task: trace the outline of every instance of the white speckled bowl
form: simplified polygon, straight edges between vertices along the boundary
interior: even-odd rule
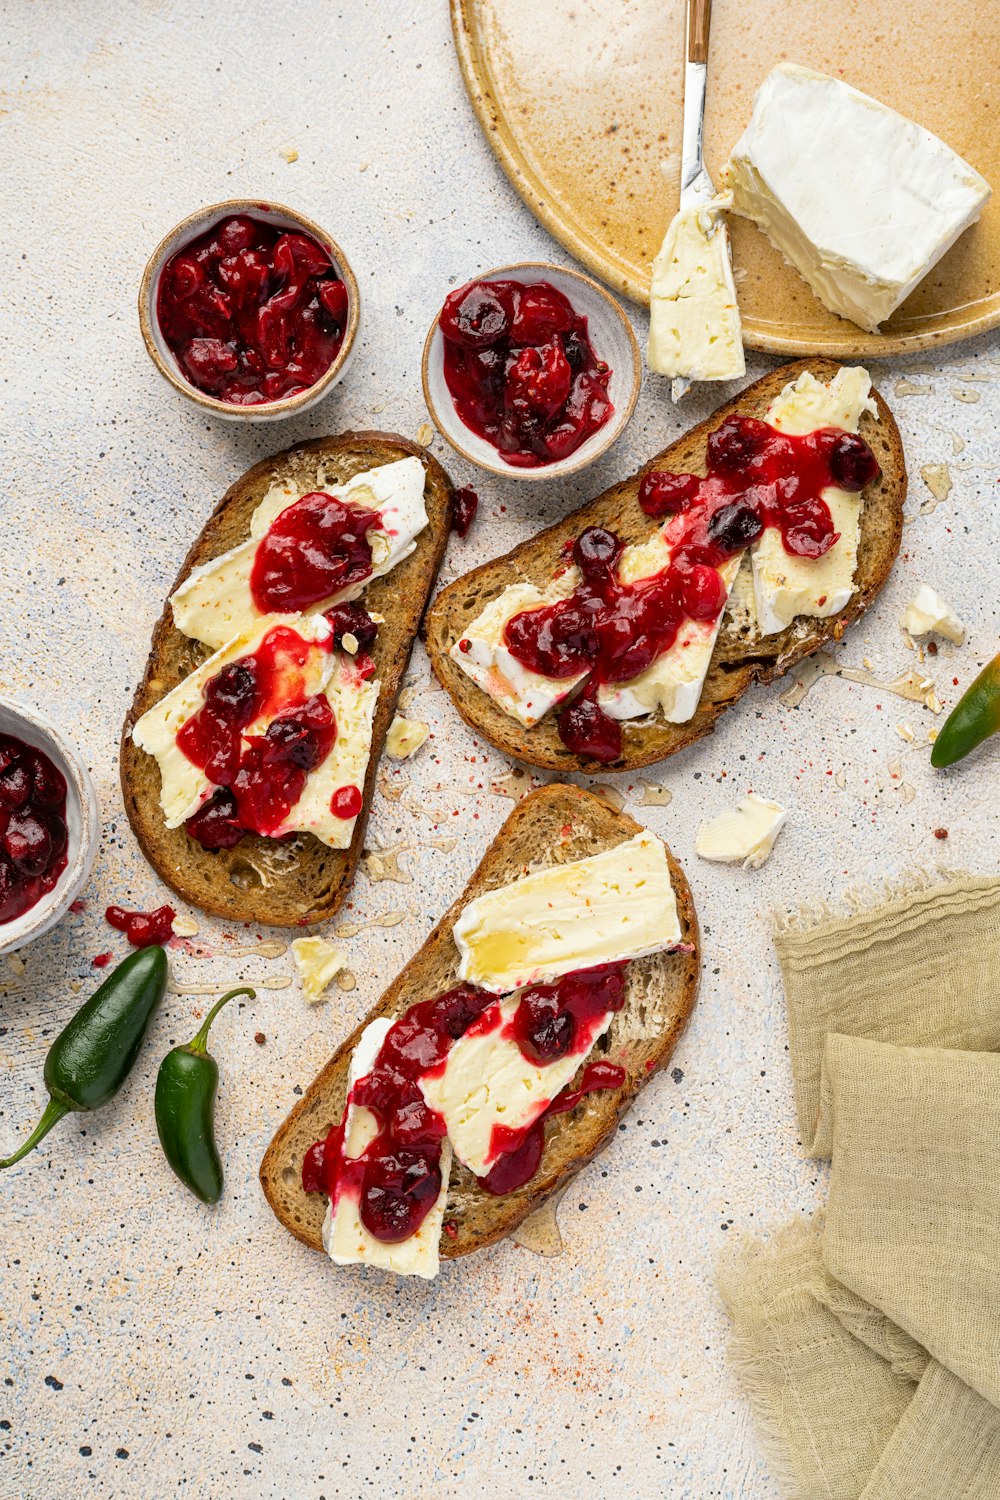
[[[99,839],[99,811],[97,797],[86,766],[75,748],[49,720],[36,711],[6,700],[0,700],[0,733],[8,734],[44,752],[65,777],[67,788],[66,806],[68,839],[66,866],[52,891],[19,917],[0,925],[0,954],[9,953],[24,946],[49,930],[61,920],[89,877],[97,851]]]
[[[267,422],[303,412],[314,405],[344,377],[353,357],[360,325],[360,298],[357,282],[348,260],[336,242],[317,223],[285,205],[241,198],[210,205],[185,218],[161,240],[147,263],[140,287],[138,303],[140,326],[147,350],[158,371],[172,386],[201,408],[224,419],[241,422]],[[348,321],[341,347],[331,366],[311,387],[295,395],[245,408],[216,399],[194,387],[180,369],[159,328],[155,307],[162,268],[174,253],[227,217],[243,213],[283,228],[302,231],[316,239],[329,254],[348,291]]]
[[[528,262],[495,268],[474,277],[476,281],[502,279],[525,283],[548,281],[568,298],[576,310],[588,317],[588,332],[597,355],[612,368],[609,395],[615,410],[610,420],[566,458],[533,469],[510,465],[492,445],[465,426],[458,414],[443,375],[444,342],[437,316],[428,333],[423,352],[422,373],[424,393],[430,415],[441,434],[457,452],[480,467],[503,477],[526,481],[553,480],[581,470],[605,453],[623,433],[632,415],[641,386],[642,362],[639,347],[626,313],[604,288],[587,275],[542,262]]]

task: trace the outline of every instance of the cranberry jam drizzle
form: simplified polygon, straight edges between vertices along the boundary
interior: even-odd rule
[[[249,586],[254,603],[261,613],[298,613],[368,578],[372,572],[372,552],[367,533],[383,525],[380,512],[352,504],[324,492],[311,492],[289,506],[277,516],[256,548]]]
[[[23,915],[54,887],[67,863],[66,780],[44,752],[11,735],[0,735],[0,925]]]
[[[609,420],[614,410],[607,391],[612,371],[597,355],[589,338],[587,317],[577,313],[567,298],[549,282],[522,284],[511,280],[474,281],[448,294],[438,320],[444,340],[444,377],[458,414],[465,426],[489,443],[514,467],[539,467],[567,457]]]
[[[348,319],[348,292],[327,251],[311,234],[285,229],[247,214],[230,216],[178,250],[163,266],[157,291],[156,316],[161,332],[183,374],[198,390],[232,405],[250,406],[282,399],[308,389],[327,371],[341,349]]]
[[[440,1159],[446,1128],[444,1119],[426,1103],[419,1080],[444,1070],[452,1043],[478,1027],[491,1030],[501,1025],[497,995],[463,984],[437,998],[414,1004],[391,1026],[371,1071],[355,1083],[348,1103],[369,1108],[377,1119],[378,1133],[357,1159],[342,1157],[343,1122],[307,1152],[301,1173],[304,1191],[327,1191],[333,1205],[344,1191],[358,1199],[360,1220],[374,1237],[390,1244],[413,1236],[436,1201],[442,1186]],[[528,987],[502,1034],[516,1042],[526,1059],[542,1066],[588,1045],[601,1017],[623,1006],[625,963],[605,965],[568,975],[553,984]],[[586,1072],[572,1103],[560,1103],[568,1094],[560,1094],[538,1120],[519,1130],[493,1131],[500,1155],[481,1185],[494,1196],[510,1191],[533,1176],[544,1147],[543,1115],[571,1108],[589,1089],[618,1087],[625,1076],[621,1069],[603,1063],[604,1072]]]
[[[620,581],[617,568],[625,546],[616,535],[599,527],[587,528],[573,544],[572,557],[583,578],[569,599],[513,616],[505,627],[504,642],[522,665],[557,680],[589,673],[585,689],[558,716],[559,735],[569,749],[609,763],[621,755],[621,725],[602,712],[596,696],[600,684],[629,681],[672,647],[684,620],[714,625],[725,606],[728,592],[718,570],[757,539],[767,526],[777,527],[790,556],[821,558],[840,539],[821,491],[830,486],[858,492],[879,476],[879,467],[869,447],[860,436],[829,428],[798,436],[786,436],[762,421],[738,416],[727,419],[707,440],[707,477],[650,470],[640,483],[639,504],[648,516],[667,519],[663,533],[671,554],[663,570],[627,585]]]
[[[182,727],[176,738],[181,751],[221,789],[186,822],[187,832],[209,849],[233,847],[246,831],[270,836],[279,828],[302,793],[308,773],[325,760],[336,741],[336,722],[325,694],[306,695],[304,669],[312,652],[333,647],[334,635],[325,644],[308,641],[288,626],[277,626],[269,631],[255,651],[224,667],[204,685],[202,706]],[[245,735],[246,726],[263,717],[271,719],[264,734]]]
[[[139,948],[167,943],[173,934],[172,924],[177,912],[167,904],[148,913],[139,911],[129,911],[115,904],[106,908],[105,918],[112,927],[124,933],[132,946]]]

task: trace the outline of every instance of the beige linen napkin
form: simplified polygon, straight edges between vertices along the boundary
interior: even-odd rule
[[[962,878],[910,891],[846,918],[820,916],[783,923],[777,938],[789,1009],[792,1063],[800,1128],[811,1155],[832,1156],[829,1204],[823,1225],[794,1225],[766,1245],[744,1244],[720,1270],[720,1287],[735,1322],[730,1356],[750,1398],[775,1471],[795,1500],[1000,1500],[1000,1058],[992,1053],[1000,1047],[1000,880]]]

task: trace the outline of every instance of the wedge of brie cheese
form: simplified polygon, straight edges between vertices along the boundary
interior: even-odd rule
[[[655,835],[644,830],[628,841],[595,856],[538,871],[476,898],[465,907],[454,926],[454,938],[461,957],[458,973],[462,979],[498,994],[599,964],[636,958],[673,946],[680,941],[681,931],[665,847]]]
[[[759,796],[751,791],[736,808],[725,811],[699,828],[695,844],[695,853],[706,860],[725,862],[741,862],[745,868],[759,868],[771,854],[776,839],[787,818],[787,810],[779,803]]]
[[[185,634],[215,649],[223,645],[236,634],[249,630],[261,617],[251,594],[250,580],[258,545],[275,519],[292,504],[317,488],[285,481],[272,485],[251,519],[250,540],[195,569],[170,598],[175,625]],[[359,474],[342,486],[317,486],[342,501],[380,512],[383,524],[367,533],[372,552],[372,574],[327,599],[315,603],[310,612],[319,612],[335,604],[358,598],[373,579],[384,575],[415,550],[417,537],[427,524],[424,500],[425,472],[419,458],[409,457]]]
[[[751,549],[755,607],[760,634],[765,636],[783,631],[797,616],[828,618],[840,612],[852,598],[860,532],[861,495],[831,486],[821,492],[829,508],[838,541],[820,558],[799,557],[786,551],[779,527],[766,527]],[[860,367],[842,367],[828,385],[820,382],[807,370],[781,391],[766,413],[766,421],[781,432],[800,436],[824,427],[836,427],[855,434],[865,411],[877,417],[868,371]]]
[[[678,399],[692,381],[731,380],[745,375],[745,359],[724,212],[732,203],[730,195],[720,195],[709,203],[680,210],[669,225],[663,244],[653,263],[650,299],[650,326],[646,362],[651,372],[675,378],[674,399]]]
[[[447,1139],[442,1142],[440,1163],[441,1187],[438,1197],[415,1233],[396,1243],[383,1242],[372,1235],[361,1221],[358,1196],[346,1185],[328,1206],[322,1229],[323,1244],[332,1261],[337,1265],[366,1264],[400,1274],[433,1279],[439,1270],[439,1244],[447,1199],[453,1149]],[[371,1143],[379,1131],[378,1120],[367,1107],[353,1104],[351,1097],[354,1085],[372,1070],[392,1022],[388,1017],[370,1022],[362,1034],[351,1060],[348,1083],[348,1096],[341,1148],[344,1158],[357,1159]]]
[[[991,190],[982,176],[933,134],[837,78],[786,62],[773,68],[756,94],[751,119],[722,174],[722,186],[732,194],[734,211],[754,221],[829,310],[874,333],[985,208]]]
[[[135,744],[158,760],[161,777],[160,803],[167,829],[179,828],[217,789],[201,769],[191,762],[177,743],[178,732],[202,708],[204,686],[225,666],[255,652],[272,629],[283,626],[294,630],[302,639],[315,644],[294,687],[304,696],[311,696],[324,690],[333,672],[334,657],[328,646],[332,631],[322,616],[273,615],[258,617],[253,627],[233,637],[137,720],[130,734]],[[262,733],[269,721],[256,721],[245,730],[247,734]]]
[[[529,583],[508,585],[466,628],[461,638],[451,648],[449,656],[501,709],[527,728],[533,727],[547,713],[559,706],[589,674],[585,671],[568,678],[551,678],[523,666],[503,643],[504,630],[508,621],[517,614],[539,608],[569,597],[579,583],[579,572],[571,567],[544,592]]]
[[[527,1130],[574,1077],[578,1067],[610,1025],[614,1012],[604,1013],[578,1029],[573,1050],[562,1057],[539,1066],[524,1055],[515,1040],[504,1034],[521,1001],[516,993],[492,1004],[450,1048],[443,1069],[421,1079],[420,1086],[428,1105],[444,1118],[448,1135],[458,1159],[477,1176],[484,1177],[503,1150],[512,1149],[509,1145],[494,1150],[494,1129]]]

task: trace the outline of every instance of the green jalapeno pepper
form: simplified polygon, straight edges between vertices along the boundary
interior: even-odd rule
[[[150,1021],[165,992],[168,972],[167,959],[161,946],[151,946],[132,953],[107,976],[92,997],[82,1006],[51,1045],[45,1060],[43,1077],[50,1100],[36,1128],[19,1149],[0,1161],[0,1169],[10,1166],[31,1151],[67,1112],[98,1110],[118,1092],[134,1064]]]
[[[221,1197],[223,1186],[223,1169],[214,1138],[214,1108],[219,1075],[218,1063],[207,1050],[208,1032],[217,1013],[228,1001],[238,996],[256,997],[253,988],[237,988],[222,996],[211,1009],[191,1043],[176,1047],[164,1057],[158,1073],[155,1091],[155,1118],[160,1142],[168,1162],[180,1180],[203,1202],[213,1204]]]
[[[960,699],[946,720],[934,744],[931,755],[931,764],[937,768],[950,766],[968,754],[987,738],[1000,730],[1000,655],[997,655],[980,673]]]

